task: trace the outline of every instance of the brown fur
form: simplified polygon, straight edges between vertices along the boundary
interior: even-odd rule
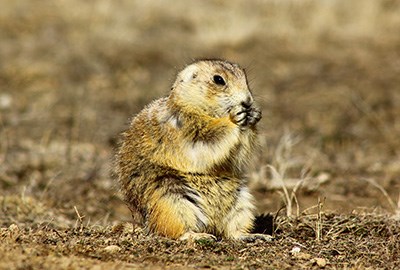
[[[122,192],[125,200],[136,220],[144,223],[148,230],[172,238],[178,238],[188,232],[213,234],[220,237],[239,238],[249,232],[253,225],[254,209],[251,196],[248,192],[245,179],[243,174],[257,141],[255,125],[261,117],[261,112],[253,103],[253,98],[248,87],[245,73],[238,65],[218,60],[206,60],[193,63],[180,72],[169,96],[152,102],[133,119],[129,128],[124,134],[124,139],[117,155],[117,169]],[[215,75],[222,76],[225,84],[214,82]]]

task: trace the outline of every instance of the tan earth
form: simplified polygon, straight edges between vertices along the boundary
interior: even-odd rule
[[[400,267],[400,3],[396,0],[304,1],[191,1],[97,1],[3,0],[0,12],[0,269],[318,269],[395,269]],[[272,213],[275,221],[273,242],[256,241],[249,243],[226,241],[181,242],[144,234],[140,228],[130,226],[131,214],[119,198],[112,163],[120,132],[126,128],[130,118],[152,100],[167,94],[177,71],[193,59],[206,57],[225,58],[246,67],[254,94],[263,108],[260,137],[262,145],[249,171],[251,189],[256,196],[259,213]]]

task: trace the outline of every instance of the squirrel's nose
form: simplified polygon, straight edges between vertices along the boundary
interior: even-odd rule
[[[241,102],[241,105],[246,109],[248,109],[252,106],[253,102],[252,98],[250,97],[249,96],[246,100]]]

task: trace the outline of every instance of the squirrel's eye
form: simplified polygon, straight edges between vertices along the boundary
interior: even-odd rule
[[[218,75],[214,75],[213,77],[213,81],[218,85],[224,85],[226,84],[224,80],[221,76]]]

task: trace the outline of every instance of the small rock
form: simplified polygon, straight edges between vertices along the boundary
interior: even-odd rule
[[[0,97],[0,109],[9,109],[12,105],[12,97],[9,95],[5,94],[1,94]]]
[[[120,251],[122,249],[119,246],[115,245],[111,245],[106,247],[105,246],[104,251],[105,251],[112,254],[112,253],[116,253]]]
[[[300,247],[296,246],[295,248],[294,246],[290,252],[291,253],[293,254],[298,253],[301,251]]]
[[[322,268],[326,266],[327,264],[327,263],[326,259],[322,258],[314,258],[313,261],[313,263],[317,264],[318,266]]]
[[[14,242],[15,241],[19,238],[20,234],[20,230],[18,226],[15,224],[11,224],[8,228],[10,240],[11,238]]]
[[[11,224],[8,229],[12,234],[18,234],[20,231],[19,227],[15,224]]]

